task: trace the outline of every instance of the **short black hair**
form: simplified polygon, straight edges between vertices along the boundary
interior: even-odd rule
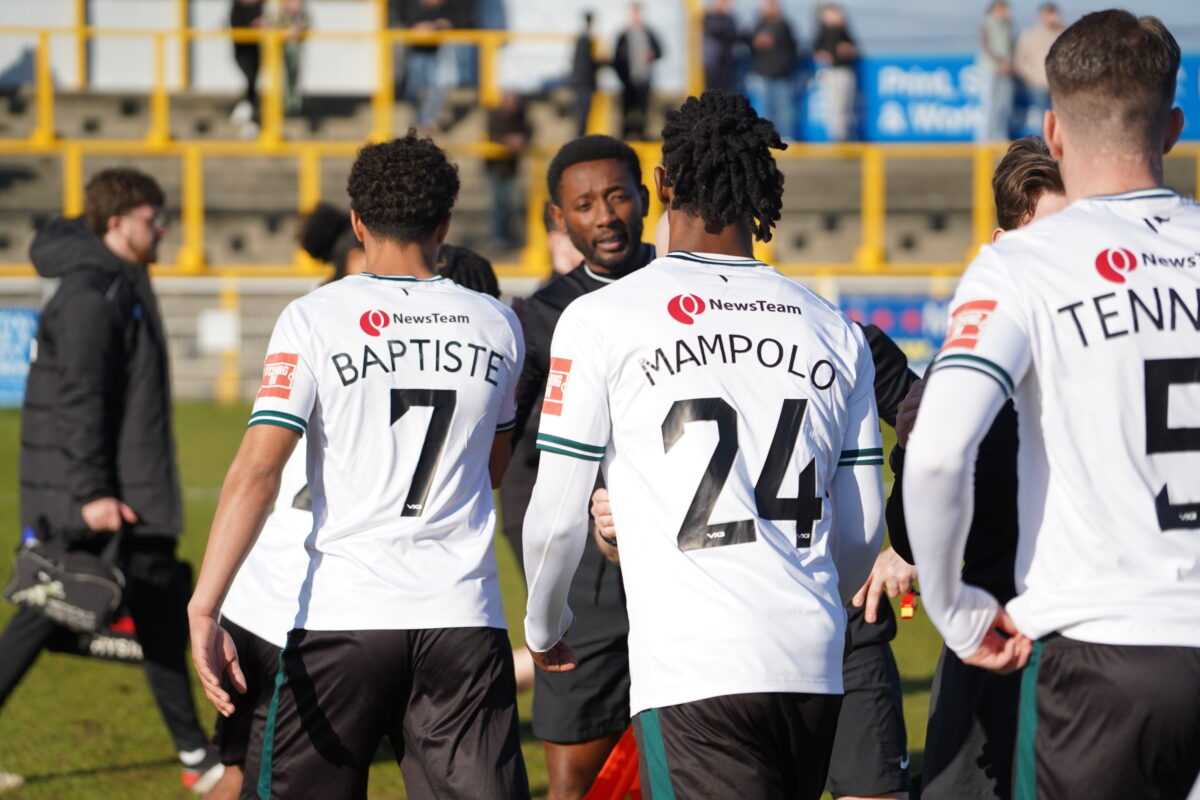
[[[674,189],[673,207],[702,218],[710,231],[715,232],[732,224],[743,223],[757,239],[766,242],[772,238],[771,228],[781,215],[784,176],[777,167],[771,149],[783,150],[787,148],[771,122],[758,116],[745,96],[720,90],[708,90],[699,97],[688,97],[679,109],[668,111],[662,134],[664,183]]]
[[[88,225],[100,238],[106,234],[108,221],[113,216],[122,216],[143,205],[150,205],[161,209],[165,202],[164,194],[160,186],[151,176],[132,168],[110,168],[95,174],[86,185],[84,215]]]
[[[352,208],[373,235],[403,243],[422,242],[431,238],[438,226],[448,219],[460,187],[457,168],[431,139],[419,135],[411,128],[405,137],[382,143],[363,146],[350,172],[347,186]]]
[[[636,183],[641,184],[642,180],[640,159],[632,147],[622,141],[607,135],[594,134],[579,137],[568,142],[559,150],[550,163],[547,175],[547,181],[550,198],[555,205],[561,206],[560,184],[563,172],[569,167],[585,162],[614,159],[623,162],[629,169]]]
[[[498,298],[501,294],[498,280],[491,263],[488,259],[475,251],[463,246],[443,244],[439,249],[435,265],[438,274],[445,277],[466,288]]]

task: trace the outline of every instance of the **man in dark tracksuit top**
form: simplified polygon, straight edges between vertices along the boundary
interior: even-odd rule
[[[550,375],[550,344],[559,316],[569,303],[643,266],[655,258],[655,248],[641,241],[648,200],[637,155],[629,146],[610,136],[584,136],[565,144],[550,164],[548,178],[552,217],[559,229],[567,233],[585,260],[571,272],[553,279],[527,301],[523,320],[526,339],[526,361],[519,386],[513,464],[506,475],[501,495],[505,530],[519,555],[522,551],[519,534],[538,462],[532,436],[523,436],[537,410]],[[532,732],[546,742],[549,800],[584,797],[611,750],[629,723],[628,625],[620,569],[606,560],[588,535],[588,546],[570,589],[569,601],[577,619],[566,639],[580,656],[578,669],[560,674],[536,670]]]
[[[185,659],[190,571],[174,557],[182,526],[182,505],[176,464],[165,335],[146,267],[154,259],[161,234],[163,194],[153,179],[131,170],[106,170],[88,183],[84,219],[54,220],[40,231],[31,248],[31,259],[42,276],[62,281],[42,312],[23,406],[20,459],[21,527],[66,547],[99,553],[115,531],[125,530],[119,562],[126,576],[125,601],[134,620],[150,687],[183,762],[185,784],[194,788],[219,778],[220,767],[196,718]],[[0,703],[6,700],[58,628],[36,611],[20,610],[0,637]]]

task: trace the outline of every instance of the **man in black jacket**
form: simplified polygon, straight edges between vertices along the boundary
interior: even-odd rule
[[[523,322],[526,340],[526,359],[518,390],[514,456],[502,488],[504,528],[519,556],[522,550],[519,534],[536,471],[537,457],[532,435],[523,436],[542,399],[550,372],[550,344],[557,321],[569,303],[651,262],[656,248],[641,241],[649,197],[637,155],[629,146],[609,136],[591,135],[568,142],[553,159],[547,172],[552,215],[556,227],[566,233],[585,259],[573,271],[553,279],[527,301]],[[547,800],[583,798],[629,721],[628,623],[619,568],[608,563],[590,539],[568,595],[577,619],[567,639],[580,655],[580,668],[559,674],[536,670],[532,732],[545,741],[549,782]]]
[[[613,57],[613,66],[622,84],[622,138],[627,141],[635,141],[644,139],[652,87],[653,64],[662,57],[662,49],[658,38],[650,28],[644,24],[641,3],[633,3],[630,7],[630,26],[618,36]]]
[[[36,236],[30,258],[42,276],[62,281],[42,311],[23,407],[20,458],[21,526],[28,532],[70,548],[99,553],[114,533],[124,531],[119,562],[126,576],[125,596],[143,651],[146,676],[184,767],[184,784],[200,792],[220,777],[221,767],[196,719],[185,659],[190,571],[173,555],[182,529],[182,504],[176,464],[165,335],[146,265],[154,260],[163,229],[163,193],[152,178],[132,170],[111,168],[96,175],[87,185],[84,218],[52,221]],[[22,609],[0,637],[0,703],[7,699],[57,628],[39,612]]]

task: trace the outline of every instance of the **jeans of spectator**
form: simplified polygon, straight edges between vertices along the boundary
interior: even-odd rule
[[[492,202],[490,218],[490,232],[493,239],[498,243],[511,244],[515,241],[511,231],[516,183],[516,176],[504,177],[488,174],[492,197]]]
[[[574,116],[576,123],[577,136],[584,136],[587,132],[587,127],[592,105],[592,92],[587,89],[581,89],[577,88],[573,90],[574,92]]]
[[[454,59],[456,75],[452,85],[462,87],[478,87],[478,47],[471,45],[456,45],[451,48]]]
[[[795,81],[791,76],[783,78],[764,78],[764,85],[765,93],[764,97],[766,116],[775,126],[781,137],[786,140],[794,139],[796,132],[796,102]]]
[[[441,112],[443,100],[443,88],[438,78],[438,51],[423,51],[410,49],[407,55],[406,70],[406,96],[416,109],[416,125],[425,126],[436,121]]]
[[[817,78],[821,83],[825,99],[825,126],[831,141],[839,142],[848,141],[851,137],[856,91],[856,76],[854,67],[844,66],[835,66],[822,69]]]
[[[128,537],[123,546],[122,566],[126,577],[125,601],[135,625],[137,639],[143,650],[143,668],[152,693],[178,751],[192,751],[207,746],[207,738],[198,722],[189,679],[189,666],[184,657],[189,637],[186,607],[191,591],[190,569],[174,557],[176,540],[171,537]],[[37,611],[22,608],[12,619],[0,637],[0,706],[5,702],[58,629],[56,625]]]
[[[1008,140],[1010,122],[1013,114],[1014,96],[1014,79],[1010,76],[999,73],[991,74],[981,72],[982,101],[977,140],[985,142],[996,142]]]
[[[644,139],[648,113],[648,109],[651,92],[651,84],[632,81],[623,87],[622,98],[622,139],[639,141]]]
[[[302,106],[302,98],[299,87],[301,60],[301,42],[294,41],[283,44],[283,67],[284,73],[283,90],[284,112],[290,115],[299,113]]]
[[[1044,112],[1051,107],[1049,90],[1039,89],[1026,86],[1025,90],[1028,108],[1027,107],[1026,120],[1027,126],[1040,134],[1042,131]]]
[[[252,107],[256,118],[258,113],[258,103],[257,82],[261,61],[261,50],[259,44],[235,44],[234,49],[235,62],[246,80],[246,88],[243,97]]]

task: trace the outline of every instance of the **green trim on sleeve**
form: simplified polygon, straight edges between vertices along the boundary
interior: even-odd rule
[[[603,456],[593,455],[587,455],[579,452],[562,449],[549,445],[543,443],[539,441],[536,445],[537,449],[547,452],[555,453],[573,457],[586,461],[599,462],[603,460]]]
[[[260,418],[256,419],[252,419],[247,423],[247,428],[257,425],[266,424],[288,429],[302,436],[305,435],[305,429],[298,426],[293,423],[281,419],[269,418]]]
[[[575,449],[586,453],[598,455],[603,455],[605,451],[605,447],[586,444],[562,437],[552,435],[543,433],[539,433],[537,437],[537,442],[562,446]]]
[[[264,417],[273,417],[292,422],[307,428],[307,420],[295,415],[285,412],[273,410],[261,410],[252,413],[249,419],[253,420]]]
[[[507,432],[515,429],[516,425],[516,417],[511,420],[497,425],[495,431],[499,433]]]
[[[988,375],[999,383],[1007,398],[1015,392],[1015,383],[1011,376],[1003,367],[988,359],[979,356],[959,353],[952,353],[936,359],[930,369],[931,374],[942,368],[960,367],[973,369]]]

